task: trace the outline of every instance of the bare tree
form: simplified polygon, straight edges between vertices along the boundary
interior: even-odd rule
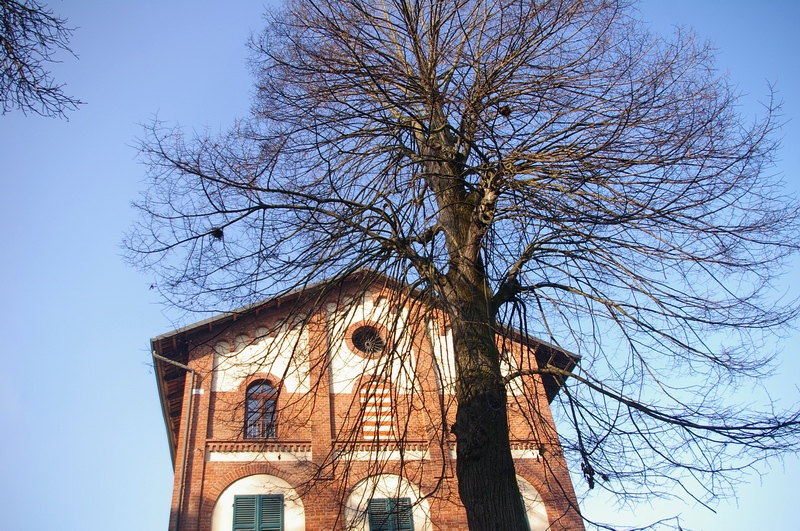
[[[225,135],[185,137],[155,121],[141,147],[149,168],[151,186],[138,206],[143,218],[127,240],[132,260],[157,273],[160,287],[173,306],[189,309],[236,305],[369,266],[415,287],[450,320],[456,354],[458,485],[472,530],[525,528],[508,441],[506,388],[531,373],[566,378],[570,374],[553,364],[503,374],[496,336],[510,326],[582,355],[582,362],[560,393],[561,443],[591,489],[597,486],[629,498],[667,493],[675,486],[701,502],[727,492],[737,472],[765,458],[799,448],[800,413],[736,399],[736,390],[753,388],[770,365],[769,338],[796,317],[795,302],[782,303],[772,283],[798,245],[798,208],[769,173],[776,148],[776,103],[769,101],[764,117],[750,123],[737,111],[737,95],[715,69],[713,51],[683,31],[669,41],[647,32],[627,2],[602,0],[292,1],[267,15],[266,31],[251,45],[258,92],[252,116]]]
[[[83,102],[67,95],[62,90],[65,85],[56,83],[47,69],[47,64],[57,62],[54,55],[61,50],[74,55],[69,46],[69,40],[74,30],[66,26],[67,20],[57,16],[43,4],[35,0],[0,0],[0,98],[3,114],[19,108],[23,113],[31,112],[45,116],[64,116],[66,111],[75,110]]]

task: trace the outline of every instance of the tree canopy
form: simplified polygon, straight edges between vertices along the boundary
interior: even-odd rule
[[[64,116],[66,111],[75,110],[83,102],[64,93],[62,84],[53,79],[47,68],[48,63],[54,63],[57,52],[62,51],[72,54],[69,44],[69,40],[74,30],[66,25],[68,21],[57,16],[43,4],[35,0],[0,0],[0,100],[3,114],[16,109],[45,116]]]
[[[504,327],[514,327],[582,356],[570,376],[553,365],[529,371],[566,377],[556,411],[563,448],[588,488],[601,487],[628,499],[680,491],[703,502],[728,491],[737,472],[761,460],[799,448],[800,414],[795,407],[783,412],[736,397],[757,387],[770,365],[772,339],[797,316],[796,302],[782,300],[774,285],[786,261],[798,249],[798,209],[771,171],[777,148],[778,103],[768,100],[763,117],[751,122],[740,113],[736,91],[715,68],[713,50],[689,32],[678,31],[669,39],[650,33],[627,2],[602,0],[313,1],[291,0],[267,14],[266,30],[252,42],[251,62],[257,89],[252,115],[224,134],[185,136],[181,130],[153,121],[141,145],[150,178],[148,191],[137,205],[142,217],[126,241],[132,261],[154,272],[168,302],[183,309],[225,309],[368,267],[415,287],[450,318],[459,355],[459,406],[466,420],[476,394],[490,401],[525,373],[501,374],[493,336]],[[461,492],[474,530],[483,516],[470,513],[470,493]],[[457,432],[460,453],[472,435]]]

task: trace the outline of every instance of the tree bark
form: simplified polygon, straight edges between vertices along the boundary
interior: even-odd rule
[[[487,305],[487,293],[470,282],[456,280],[450,307],[457,375],[456,391],[458,402],[456,422],[451,428],[457,439],[457,473],[460,495],[466,509],[470,531],[493,531],[497,530],[526,531],[528,528],[510,449],[506,391],[500,372],[499,352],[495,339],[493,320]]]

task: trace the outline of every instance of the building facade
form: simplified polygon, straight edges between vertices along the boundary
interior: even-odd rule
[[[454,368],[449,328],[439,312],[414,304],[414,293],[388,282],[373,282],[365,289],[360,279],[350,279],[331,289],[312,288],[200,322],[150,340],[175,474],[169,531],[466,530],[466,516],[458,495],[455,440],[448,428],[454,421],[456,406],[453,394]],[[548,405],[560,389],[557,380],[540,376],[514,378],[509,386],[509,432],[519,484],[531,531],[584,529]],[[506,372],[547,363],[570,369],[576,358],[545,343],[508,333],[501,343]]]

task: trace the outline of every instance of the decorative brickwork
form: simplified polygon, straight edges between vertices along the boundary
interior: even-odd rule
[[[382,382],[370,382],[360,388],[359,395],[362,408],[361,420],[363,437],[368,440],[385,440],[393,437],[392,423],[393,413],[391,391],[389,384]]]

